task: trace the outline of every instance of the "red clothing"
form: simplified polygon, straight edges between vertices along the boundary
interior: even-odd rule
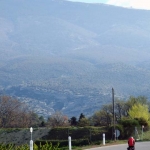
[[[135,141],[133,137],[130,137],[128,140],[128,145],[130,146],[134,146],[135,145]]]

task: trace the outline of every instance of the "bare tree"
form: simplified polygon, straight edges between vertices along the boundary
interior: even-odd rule
[[[115,112],[116,120],[118,120],[123,119],[121,118],[126,116],[127,109],[126,108],[126,102],[123,100],[119,100],[117,99],[115,103]]]
[[[13,98],[8,96],[0,96],[0,127],[4,128],[13,127],[25,127],[29,126],[29,122],[28,121],[30,117],[29,112],[29,111],[24,103],[22,103],[16,99]]]
[[[68,117],[61,112],[58,111],[56,112],[49,117],[47,123],[47,125],[53,127],[68,126],[69,124]]]
[[[95,112],[93,116],[92,115],[91,119],[95,126],[109,126],[111,124],[111,120],[112,116],[111,113],[106,112],[108,111],[101,110],[96,112]]]

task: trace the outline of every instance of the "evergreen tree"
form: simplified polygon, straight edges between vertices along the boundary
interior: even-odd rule
[[[83,113],[81,113],[79,119],[79,123],[81,119],[86,117],[85,116]]]
[[[76,126],[78,122],[77,123],[77,118],[73,116],[70,120],[70,122],[72,126]]]

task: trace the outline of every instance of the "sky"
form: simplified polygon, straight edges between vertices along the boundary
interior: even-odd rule
[[[70,0],[68,1],[78,2],[93,3],[101,3],[113,5],[118,6],[127,7],[132,8],[130,7],[138,9],[143,9],[150,10],[150,0]]]

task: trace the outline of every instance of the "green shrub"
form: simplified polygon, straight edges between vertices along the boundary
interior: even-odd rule
[[[63,147],[68,146],[68,140],[47,140],[49,141],[42,140],[38,140],[35,142],[36,146],[37,144],[39,148],[40,145],[50,144],[49,145],[51,144],[55,146]],[[78,146],[89,145],[90,144],[89,139],[80,139],[76,140],[71,140],[72,145],[74,146]]]
[[[103,133],[107,133],[107,131],[106,127],[93,127],[89,126],[91,127],[77,127],[61,128],[53,128],[46,136],[41,139],[44,140],[68,140],[68,136],[71,136],[72,139],[89,139],[89,141],[93,141],[100,140],[102,139],[102,135]]]
[[[127,138],[134,135],[135,129],[135,127],[139,127],[139,122],[137,120],[133,119],[123,119],[119,121],[119,124],[123,126],[124,131],[125,131],[123,135],[123,138]]]
[[[139,122],[137,120],[133,119],[121,119],[120,121],[119,119],[119,124],[120,124],[124,127],[132,127],[139,126]]]
[[[135,120],[137,120],[140,126],[144,125],[144,127],[148,127],[148,123],[149,124],[147,120],[146,119],[141,117],[142,118],[135,118]]]
[[[16,146],[13,144],[6,144],[8,145],[4,144],[0,144],[0,150],[29,150],[30,149],[29,145],[25,144],[26,145]],[[58,146],[60,145],[54,146],[53,147],[52,143],[47,143],[47,142],[43,145],[39,145],[38,147],[35,143],[34,146],[34,150],[59,150]]]

